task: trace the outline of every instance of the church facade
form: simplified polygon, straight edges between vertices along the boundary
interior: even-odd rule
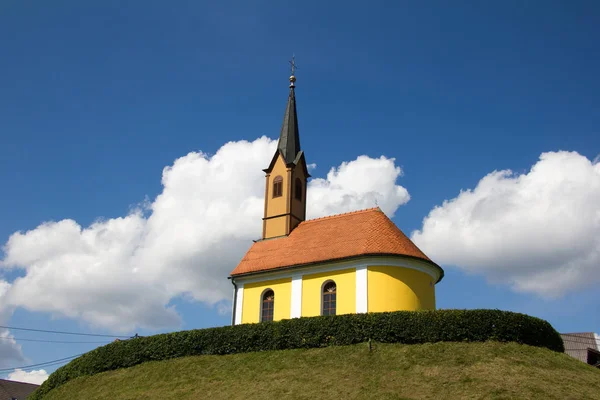
[[[262,238],[254,243],[229,277],[234,285],[232,324],[252,323],[310,316],[389,311],[435,309],[435,285],[443,278],[444,270],[431,260],[378,208],[369,209],[310,220],[306,220],[307,188],[308,172],[304,154],[300,147],[295,91],[295,76],[290,76],[290,89],[277,149],[265,171],[265,201]]]

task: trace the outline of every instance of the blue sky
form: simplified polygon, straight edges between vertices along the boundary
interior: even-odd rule
[[[162,192],[162,170],[193,150],[213,155],[227,142],[278,136],[287,94],[288,61],[293,52],[298,64],[297,95],[301,142],[309,163],[317,164],[312,176],[324,179],[329,169],[362,156],[393,158],[404,174],[395,182],[408,190],[411,200],[397,208],[393,221],[407,234],[420,229],[432,208],[458,196],[461,190],[473,189],[484,176],[498,169],[526,175],[544,152],[570,151],[592,162],[600,152],[600,55],[598,45],[600,8],[596,2],[452,2],[371,2],[368,8],[359,2],[195,2],[119,1],[86,2],[64,1],[51,4],[24,2],[4,3],[0,15],[0,179],[4,184],[0,200],[0,243],[6,244],[13,232],[35,230],[42,222],[72,219],[85,228],[98,219],[122,218],[145,199],[151,202]],[[528,313],[548,320],[560,331],[599,331],[598,295],[588,287],[573,287],[557,298],[548,298],[531,291],[517,291],[507,282],[491,283],[489,274],[443,264],[447,275],[437,287],[438,308],[500,308]],[[6,325],[46,329],[115,333],[110,329],[64,311],[32,311],[36,307],[14,306],[2,322]],[[181,317],[181,325],[155,329],[133,328],[127,334],[186,329],[228,324],[231,314],[217,312],[220,306],[176,296],[169,301]],[[21,342],[24,358],[4,367],[32,364],[85,352],[93,345],[55,345]],[[20,269],[3,269],[0,278],[10,283],[26,273]],[[10,331],[16,337],[42,338],[38,335]]]

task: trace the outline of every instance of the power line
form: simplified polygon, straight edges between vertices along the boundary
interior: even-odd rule
[[[25,341],[32,342],[53,343],[76,344],[108,344],[112,342],[103,341],[101,342],[91,341],[58,341],[48,340],[34,339],[22,338],[4,337],[0,337],[0,340],[6,340]]]
[[[73,359],[68,359],[70,360],[63,360],[51,363],[46,364],[39,366],[26,368],[22,368],[16,367],[15,370],[20,370],[26,372],[30,372],[37,369],[45,369],[49,367],[62,365],[67,363],[71,361]],[[1,373],[6,373],[11,371],[6,371],[4,372],[0,372]]]
[[[41,363],[24,366],[0,369],[0,372],[6,372],[11,371],[17,369],[25,370],[35,368],[39,368],[48,366],[69,361],[82,355],[84,353],[76,355],[49,361]]]
[[[0,328],[14,330],[28,331],[39,332],[50,333],[70,335],[87,336],[103,337],[118,338],[131,338],[128,336],[119,336],[115,335],[97,334],[83,333],[73,332],[59,331],[47,330],[28,328],[13,327],[5,326],[0,326]]]
[[[28,368],[22,368],[16,367],[13,369],[4,371],[0,371],[0,374],[9,374],[18,371],[26,372],[27,373],[40,370],[45,370],[52,367],[59,367],[68,363],[73,360],[71,359],[67,360],[66,360],[53,363],[50,363],[39,366]]]
[[[61,359],[53,360],[41,363],[25,366],[8,368],[0,369],[0,372],[9,372],[18,369],[24,370],[39,367],[48,366],[63,362],[69,361],[80,356],[84,354],[83,352],[82,354],[74,355],[75,356],[66,357]]]

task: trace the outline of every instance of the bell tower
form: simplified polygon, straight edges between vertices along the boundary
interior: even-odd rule
[[[277,148],[268,168],[263,170],[266,174],[265,201],[262,239],[268,239],[288,235],[296,226],[306,218],[306,197],[307,181],[310,176],[307,169],[305,158],[300,146],[295,94],[295,62],[292,58],[292,74],[290,78],[289,94]]]

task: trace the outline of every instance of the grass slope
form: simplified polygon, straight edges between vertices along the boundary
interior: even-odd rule
[[[545,349],[512,343],[442,343],[415,345],[387,344],[374,344],[370,353],[367,344],[316,349],[275,351],[219,356],[200,356],[145,363],[134,367],[78,378],[49,392],[47,399],[197,399],[201,398],[220,399],[286,398],[299,399],[327,398],[334,399],[514,399],[600,399],[600,371],[562,354]]]

